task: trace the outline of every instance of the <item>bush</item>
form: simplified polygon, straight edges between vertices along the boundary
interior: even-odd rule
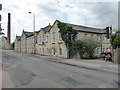
[[[94,58],[94,52],[95,48],[99,45],[97,43],[92,40],[82,41],[84,40],[75,40],[72,44],[70,51],[71,51],[70,55],[73,56],[77,54],[78,52],[80,56],[82,58]]]
[[[112,34],[110,40],[111,46],[112,44],[113,49],[116,49],[118,45],[119,48],[120,46],[120,31],[119,29],[116,33],[116,34]],[[117,32],[118,34],[118,36],[116,36]]]
[[[84,59],[88,59],[89,58],[89,54],[87,52],[83,54],[82,58]]]

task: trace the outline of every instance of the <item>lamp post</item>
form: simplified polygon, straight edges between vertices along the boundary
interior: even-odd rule
[[[35,14],[32,12],[28,12],[28,13],[33,15],[33,26],[34,38],[34,45],[33,50],[34,48],[34,54],[35,52]]]
[[[85,23],[87,27],[87,19],[86,15],[82,15],[85,17]]]

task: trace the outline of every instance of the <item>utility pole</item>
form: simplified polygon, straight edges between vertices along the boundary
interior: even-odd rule
[[[84,15],[85,19],[85,23],[87,27],[87,19],[86,15]]]
[[[33,46],[34,50],[34,54],[35,52],[35,43],[36,45],[35,38],[35,14],[32,12],[28,12],[28,13],[33,15],[33,30],[34,34],[33,32],[34,36],[34,48]]]

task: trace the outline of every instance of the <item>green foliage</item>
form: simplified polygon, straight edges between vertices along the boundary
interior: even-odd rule
[[[66,47],[68,43],[69,44],[71,40],[71,34],[74,34],[76,37],[77,33],[77,30],[75,30],[72,28],[73,27],[69,25],[61,22],[59,20],[58,23],[58,28],[61,30],[59,31],[61,35],[63,41],[65,41]],[[69,41],[66,40],[67,37]]]
[[[80,55],[81,57],[82,55],[85,51],[84,47],[85,49],[84,45],[85,47],[85,42],[81,40],[75,40],[72,44],[71,51],[71,55],[73,55],[73,56],[77,54],[78,52]]]
[[[110,42],[112,46],[114,49],[118,47],[116,46],[120,47],[120,30],[119,30],[115,33],[119,33],[118,37],[116,37],[116,34],[112,34],[110,40]]]
[[[88,59],[90,57],[88,53],[89,52],[85,52],[83,55],[84,60],[85,59]]]
[[[71,55],[75,56],[73,55],[76,55],[78,52],[82,59],[83,58],[93,58],[94,56],[94,51],[97,46],[98,46],[97,43],[92,40],[83,41],[81,40],[75,40],[72,45],[71,50],[71,52],[72,50]],[[87,54],[88,54],[88,55],[87,56]]]
[[[90,58],[93,58],[93,55],[96,47],[99,46],[97,42],[94,41],[89,39],[90,40],[85,41],[85,49],[87,53],[88,53]]]
[[[92,58],[93,56],[94,50],[97,46],[97,44],[92,40],[83,41],[81,40],[75,40],[76,34],[77,36],[78,31],[73,29],[72,26],[69,25],[61,22],[59,20],[58,22],[58,28],[60,29],[59,33],[60,32],[62,40],[64,41],[67,47],[68,49],[69,47],[69,51],[70,57],[72,57],[78,53],[79,53],[80,56],[84,58]],[[74,37],[70,37],[73,35],[74,35]],[[67,36],[67,41],[66,39]]]

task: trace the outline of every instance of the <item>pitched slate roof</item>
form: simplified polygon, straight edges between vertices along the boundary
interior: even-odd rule
[[[4,38],[7,40],[7,37],[3,36],[1,37]]]
[[[18,40],[22,37],[20,36],[16,36],[16,40],[17,38]]]
[[[68,24],[69,25],[73,27],[73,29],[83,32],[88,32],[95,33],[99,33],[103,34],[106,33],[106,30],[95,28],[84,26],[80,25]]]
[[[49,25],[43,28],[40,29],[42,29],[46,32],[49,32],[52,26],[49,24]]]
[[[24,33],[27,37],[33,35],[34,33],[35,32],[30,32],[24,31]]]
[[[78,25],[67,23],[65,23],[73,27],[73,29],[77,30],[81,32],[85,32],[94,33],[105,34],[106,32],[106,30],[97,28],[90,27],[86,26]],[[59,21],[59,22],[61,21],[57,20],[55,21]],[[62,23],[64,23],[63,21]]]

